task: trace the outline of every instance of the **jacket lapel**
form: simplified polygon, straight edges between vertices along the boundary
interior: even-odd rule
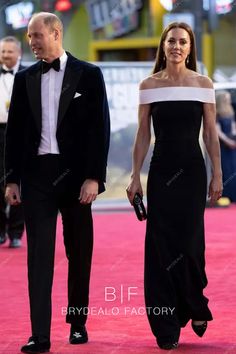
[[[20,64],[18,70],[18,71],[22,70],[26,68],[27,67]]]
[[[68,53],[67,52],[68,57],[66,66],[65,71],[60,98],[58,114],[57,130],[67,110],[69,105],[73,99],[73,98],[75,94],[78,83],[82,73],[82,70],[79,64],[78,65],[78,60],[76,59]]]
[[[32,70],[28,71],[26,77],[26,81],[27,91],[31,108],[35,121],[37,129],[38,129],[39,133],[41,133],[41,128],[42,124],[41,117],[42,113],[41,102],[41,79],[40,62],[37,62],[33,68],[32,66]]]
[[[57,128],[58,128],[67,110],[69,105],[73,99],[82,71],[77,59],[76,59],[67,52],[68,57],[64,76],[63,80],[61,93],[60,98],[58,116]],[[35,121],[39,133],[41,133],[42,120],[41,95],[41,69],[40,62],[37,62],[27,73],[26,79],[27,91],[31,108]]]

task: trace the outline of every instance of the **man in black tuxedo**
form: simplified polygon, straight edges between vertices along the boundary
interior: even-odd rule
[[[10,102],[14,79],[16,72],[25,68],[20,64],[21,54],[21,44],[14,36],[8,36],[0,39],[0,53],[2,65],[0,69],[0,245],[5,243],[8,235],[10,241],[8,246],[11,248],[16,248],[21,246],[21,240],[24,229],[24,222],[23,209],[22,205],[10,206],[6,204],[4,193],[4,170],[3,166],[4,154],[4,142],[6,126],[8,118],[8,113]]]
[[[13,90],[6,135],[6,174],[7,178],[6,199],[13,205],[20,204],[22,198],[25,214],[28,248],[28,275],[32,334],[28,343],[21,348],[22,353],[48,352],[50,348],[51,298],[57,213],[59,209],[62,216],[64,241],[68,263],[68,308],[66,322],[71,324],[70,337],[70,344],[78,344],[87,342],[88,338],[85,326],[87,315],[91,262],[93,242],[93,228],[91,212],[91,204],[96,198],[97,194],[104,191],[110,127],[108,107],[104,82],[100,69],[94,65],[80,61],[64,51],[62,45],[63,29],[61,21],[56,15],[49,13],[39,13],[32,16],[28,26],[29,44],[34,54],[40,61],[16,75]],[[18,188],[21,184],[21,196]]]

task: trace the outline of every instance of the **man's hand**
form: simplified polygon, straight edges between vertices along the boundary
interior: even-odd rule
[[[17,205],[21,203],[21,201],[19,189],[18,185],[13,183],[8,183],[10,184],[7,184],[5,192],[5,196],[7,203],[9,203],[11,205]]]
[[[98,193],[98,181],[96,180],[90,179],[86,179],[81,188],[80,193],[79,199],[81,204],[89,204],[93,202],[96,198]]]

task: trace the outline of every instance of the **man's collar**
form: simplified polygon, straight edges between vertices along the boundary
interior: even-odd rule
[[[62,55],[59,57],[60,63],[60,71],[64,70],[67,62],[68,56],[65,51],[64,51]],[[45,61],[43,58],[42,61]]]
[[[15,66],[14,66],[10,68],[8,67],[4,64],[3,63],[2,68],[8,71],[9,70],[13,70],[14,76],[18,70],[20,65],[20,61],[18,61]]]
[[[64,69],[66,65],[67,59],[68,57],[65,51],[64,51],[62,55],[61,55],[59,59],[60,59],[60,70],[64,70]]]

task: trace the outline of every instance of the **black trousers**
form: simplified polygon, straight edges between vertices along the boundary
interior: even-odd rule
[[[10,240],[16,238],[20,239],[22,237],[24,229],[24,220],[23,209],[22,204],[15,206],[9,206],[9,211],[7,214],[7,204],[5,200],[4,179],[4,167],[3,169],[4,161],[4,140],[5,134],[6,124],[0,123],[0,234],[2,235],[8,234]]]
[[[91,209],[91,205],[81,205],[78,199],[78,195],[72,188],[70,172],[62,162],[59,155],[49,155],[38,156],[31,164],[22,181],[22,195],[24,208],[28,248],[28,274],[32,335],[40,337],[44,337],[50,338],[51,312],[51,295],[53,276],[55,245],[56,227],[58,211],[62,214],[63,232],[66,255],[68,260],[68,298],[66,322],[76,325],[81,325],[85,324],[87,317],[87,310],[89,298],[89,287],[93,241],[93,227]]]

